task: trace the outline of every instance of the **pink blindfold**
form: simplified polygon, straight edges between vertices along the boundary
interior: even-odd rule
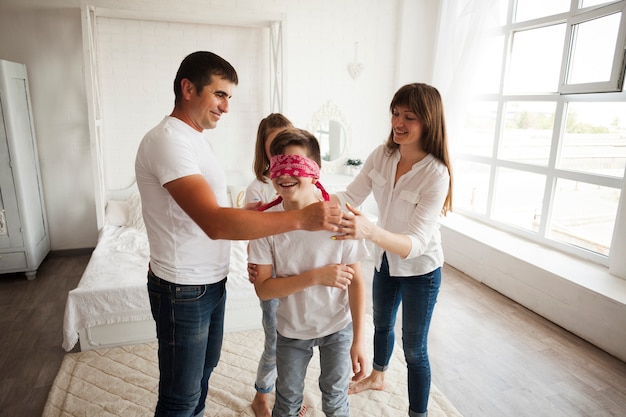
[[[279,176],[311,177],[318,179],[320,176],[320,169],[316,162],[311,159],[301,155],[276,155],[271,157],[270,164],[270,178],[273,179]]]
[[[270,164],[270,170],[269,174],[271,179],[281,176],[308,177],[318,179],[320,176],[320,170],[318,164],[311,159],[301,155],[286,155],[282,154],[271,157]],[[282,202],[282,197],[278,196],[276,199],[258,208],[257,211],[264,211]],[[330,196],[318,180],[315,184],[320,190],[325,201],[330,201]]]

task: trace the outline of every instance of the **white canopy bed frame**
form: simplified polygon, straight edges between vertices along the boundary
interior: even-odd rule
[[[283,46],[282,33],[283,17],[281,13],[263,12],[245,13],[229,10],[222,13],[212,8],[210,16],[198,15],[198,9],[191,14],[169,9],[133,10],[105,9],[83,3],[82,12],[86,88],[88,99],[89,126],[95,189],[95,200],[99,233],[98,241],[78,286],[69,292],[64,319],[63,348],[68,351],[73,350],[78,342],[82,351],[128,344],[143,343],[156,340],[155,324],[151,315],[146,284],[149,250],[135,184],[121,190],[111,190],[106,186],[105,142],[99,90],[96,27],[99,16],[136,19],[265,28],[269,31],[270,77],[270,108],[272,112],[283,112]],[[231,266],[227,284],[227,301],[225,319],[225,332],[248,330],[261,327],[261,310],[253,285],[248,281],[246,241],[233,241],[231,253]],[[244,189],[240,186],[229,185],[230,200],[236,208],[241,206]]]

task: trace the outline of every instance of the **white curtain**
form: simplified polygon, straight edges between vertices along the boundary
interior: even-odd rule
[[[446,119],[452,150],[454,149],[454,141],[461,140],[459,136],[464,119],[467,105],[474,91],[476,75],[485,54],[487,44],[486,40],[489,33],[499,22],[502,8],[506,9],[507,0],[441,0],[439,31],[437,35],[435,60],[433,75],[433,85],[440,91],[445,105]]]

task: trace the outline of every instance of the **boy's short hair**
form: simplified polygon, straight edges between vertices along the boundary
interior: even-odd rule
[[[306,149],[307,157],[315,161],[321,169],[321,153],[319,143],[316,137],[306,130],[297,128],[287,128],[283,130],[275,137],[270,146],[270,153],[272,156],[282,154],[286,147],[294,145],[296,146],[300,146]]]

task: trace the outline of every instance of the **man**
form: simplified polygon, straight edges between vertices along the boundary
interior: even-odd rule
[[[223,113],[227,113],[233,90],[238,83],[237,72],[226,60],[210,52],[198,51],[187,56],[180,65],[174,82],[175,104],[173,112],[146,134],[139,146],[135,163],[136,178],[142,201],[142,211],[150,245],[150,261],[148,275],[148,288],[152,312],[156,324],[159,347],[159,396],[154,416],[203,416],[210,375],[218,362],[222,343],[225,302],[225,287],[230,257],[230,242],[222,239],[252,239],[299,229],[337,231],[342,212],[337,204],[320,202],[302,210],[276,213],[265,213],[226,207],[227,178],[202,131],[216,127]]]

